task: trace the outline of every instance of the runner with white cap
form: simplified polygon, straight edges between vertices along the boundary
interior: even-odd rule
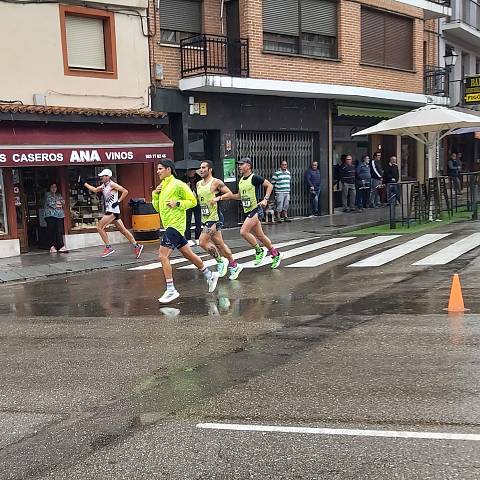
[[[111,170],[107,168],[98,174],[101,179],[101,185],[97,187],[93,186],[86,182],[80,177],[78,181],[82,186],[95,193],[102,192],[105,206],[105,214],[100,220],[96,228],[105,245],[102,257],[107,257],[115,251],[110,243],[106,229],[113,221],[118,229],[134,247],[135,257],[139,258],[143,249],[143,245],[138,244],[131,233],[127,230],[120,218],[120,211],[119,204],[128,196],[128,190],[111,180],[113,174]]]

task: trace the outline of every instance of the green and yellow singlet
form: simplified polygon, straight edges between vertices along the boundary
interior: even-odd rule
[[[201,210],[201,215],[202,223],[211,222],[215,222],[219,221],[218,204],[217,202],[212,205],[209,203],[216,197],[216,192],[212,192],[211,189],[214,178],[212,178],[207,184],[203,184],[203,180],[197,183],[197,194],[198,200]]]

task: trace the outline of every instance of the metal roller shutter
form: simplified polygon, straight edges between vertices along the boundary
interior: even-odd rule
[[[335,2],[326,0],[301,0],[301,28],[303,32],[334,37],[337,35],[337,5]]]
[[[404,17],[391,15],[386,14],[385,17],[385,65],[390,66],[407,69],[413,69],[413,24],[412,19]]]
[[[295,36],[299,36],[299,7],[298,0],[263,0],[263,31],[271,33]]]
[[[170,30],[183,32],[198,33],[202,32],[202,13],[201,9],[202,5],[201,1],[195,0],[160,0],[159,6],[160,24],[160,28],[166,30]]]
[[[106,70],[104,27],[104,23],[102,19],[85,16],[65,15],[65,24],[67,47],[68,66],[75,68],[82,68],[98,70]]]
[[[385,16],[383,12],[365,8],[362,8],[361,13],[361,61],[367,63],[381,65],[385,64],[384,44],[385,28]]]

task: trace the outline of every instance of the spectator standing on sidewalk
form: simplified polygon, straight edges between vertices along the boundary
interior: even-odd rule
[[[280,169],[275,172],[272,177],[272,183],[275,189],[276,211],[276,217],[277,221],[281,222],[283,217],[284,222],[292,221],[288,218],[288,209],[290,201],[291,183],[291,174],[288,168],[287,161],[283,160],[280,165]]]
[[[460,174],[462,168],[461,163],[458,159],[456,153],[452,153],[447,163],[447,172],[453,186],[456,195],[461,195],[462,191],[461,190]]]
[[[356,169],[353,163],[353,159],[351,155],[346,155],[345,162],[340,171],[340,177],[342,184],[342,198],[343,210],[344,212],[355,211],[356,189],[355,185],[356,175]]]
[[[370,162],[371,186],[370,195],[370,208],[379,208],[381,205],[379,189],[382,188],[383,182],[383,169],[381,165],[381,152],[378,151],[374,153],[372,158]]]
[[[196,206],[190,209],[186,210],[186,223],[185,238],[187,241],[189,246],[193,246],[198,244],[199,239],[202,232],[201,215],[201,208],[199,203],[197,202]],[[195,195],[197,198],[197,184],[202,178],[197,174],[195,169],[188,169],[187,172],[187,184]],[[194,216],[195,222],[195,231],[194,233],[196,242],[194,242],[191,238],[192,215]]]
[[[359,193],[359,197],[357,205],[360,209],[367,208],[370,195],[371,180],[370,167],[369,163],[370,159],[368,155],[363,155],[357,167],[356,172],[356,181]]]
[[[399,170],[397,164],[397,160],[396,156],[391,156],[388,164],[384,172],[384,182],[387,186],[387,198],[390,204],[392,202],[400,203],[400,194],[398,182],[399,180]]]
[[[305,175],[305,180],[307,187],[309,191],[311,204],[311,214],[316,216],[320,215],[321,210],[320,205],[321,181],[320,173],[317,161],[312,161],[310,167],[306,170]]]

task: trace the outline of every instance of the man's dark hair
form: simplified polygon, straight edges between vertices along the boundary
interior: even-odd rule
[[[176,176],[176,174],[175,165],[173,161],[169,159],[163,159],[159,161],[159,164],[166,168],[170,168],[171,170],[172,175]]]
[[[376,151],[373,153],[373,157],[374,156],[380,155],[381,157],[381,152],[380,151]]]
[[[209,160],[204,160],[202,161],[201,162],[201,163],[205,163],[207,164],[209,169],[213,170],[213,162]]]

